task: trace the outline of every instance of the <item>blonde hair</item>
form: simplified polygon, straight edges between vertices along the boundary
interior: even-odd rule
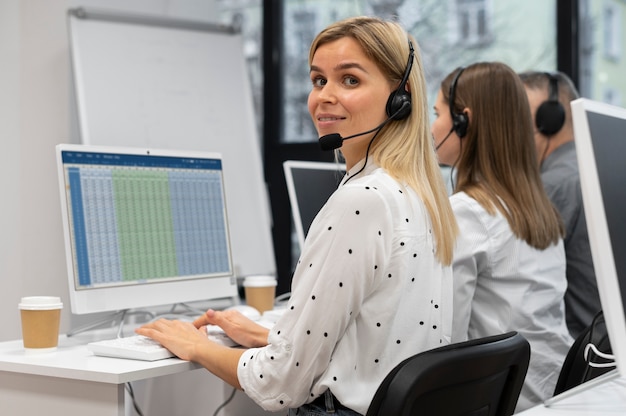
[[[526,92],[520,78],[509,66],[498,62],[483,62],[468,66],[457,80],[452,111],[460,114],[465,108],[469,109],[470,117],[466,135],[461,140],[461,150],[457,166],[457,181],[454,192],[463,191],[480,203],[492,216],[496,209],[505,217],[515,235],[537,249],[544,249],[564,236],[564,228],[560,217],[544,190],[539,171],[533,133],[532,120]],[[445,100],[449,101],[450,83],[459,70],[455,70],[442,81],[441,88]]]
[[[376,140],[371,144],[370,157],[396,179],[407,183],[423,200],[431,220],[436,243],[436,256],[443,265],[451,264],[458,227],[449,200],[440,170],[429,129],[427,96],[423,68],[417,42],[397,23],[373,17],[353,17],[334,23],[321,32],[313,41],[309,55],[309,65],[316,51],[321,45],[346,37],[354,39],[361,47],[366,56],[373,61],[387,78],[391,85],[399,85],[405,72],[409,55],[409,40],[414,47],[414,61],[407,83],[411,94],[411,113],[406,119],[389,123],[381,130]]]

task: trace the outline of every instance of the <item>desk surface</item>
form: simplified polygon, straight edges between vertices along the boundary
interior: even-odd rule
[[[47,353],[28,353],[24,350],[22,340],[0,342],[0,371],[55,377],[115,384],[121,384],[128,382],[188,371],[201,367],[197,364],[175,358],[171,358],[152,362],[95,356],[87,349],[85,340],[79,337],[73,338],[60,336],[58,350]]]
[[[527,410],[516,415],[523,416],[576,416],[605,415],[622,415],[626,414],[626,377],[621,377],[616,373],[597,383],[592,383],[588,388],[584,388],[575,394],[562,398],[549,406],[541,405]]]

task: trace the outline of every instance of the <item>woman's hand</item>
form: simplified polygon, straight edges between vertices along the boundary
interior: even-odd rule
[[[155,340],[183,360],[194,361],[199,350],[211,342],[207,337],[206,332],[198,329],[192,323],[176,320],[159,319],[159,320],[146,324],[135,330],[137,334],[146,336]]]
[[[254,322],[235,310],[217,311],[209,309],[206,313],[198,318],[193,322],[193,326],[199,329],[207,325],[216,325],[222,328],[226,334],[234,341],[247,348],[260,347],[266,346],[269,333],[269,329]]]
[[[236,348],[230,348],[213,342],[208,339],[206,332],[196,327],[193,323],[174,320],[161,319],[144,325],[134,330],[137,334],[146,336],[155,340],[180,358],[198,363],[236,388],[241,389],[237,375],[237,368],[238,362],[244,350]]]

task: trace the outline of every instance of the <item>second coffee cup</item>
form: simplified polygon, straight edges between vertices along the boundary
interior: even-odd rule
[[[245,278],[243,283],[245,294],[246,304],[255,308],[262,314],[264,312],[273,309],[277,282],[275,276],[265,275],[257,275],[255,276],[249,276]]]

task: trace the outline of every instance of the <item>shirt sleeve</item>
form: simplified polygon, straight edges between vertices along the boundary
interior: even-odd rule
[[[460,342],[468,339],[468,332],[472,311],[472,303],[476,289],[478,275],[489,267],[488,257],[490,252],[487,228],[481,220],[480,215],[482,211],[477,202],[462,194],[455,194],[450,199],[453,210],[455,214],[460,231],[456,244],[454,253],[453,268],[454,307],[452,337],[452,342]]]
[[[312,224],[293,278],[292,294],[286,311],[270,332],[268,347],[246,351],[239,361],[238,374],[239,380],[248,395],[263,408],[274,411],[289,407],[297,407],[312,399],[311,388],[327,370],[336,346],[350,324],[358,314],[364,299],[372,293],[381,279],[375,279],[376,273],[385,268],[384,262],[390,252],[393,235],[393,223],[390,212],[382,195],[375,187],[355,184],[344,186],[334,193]]]

